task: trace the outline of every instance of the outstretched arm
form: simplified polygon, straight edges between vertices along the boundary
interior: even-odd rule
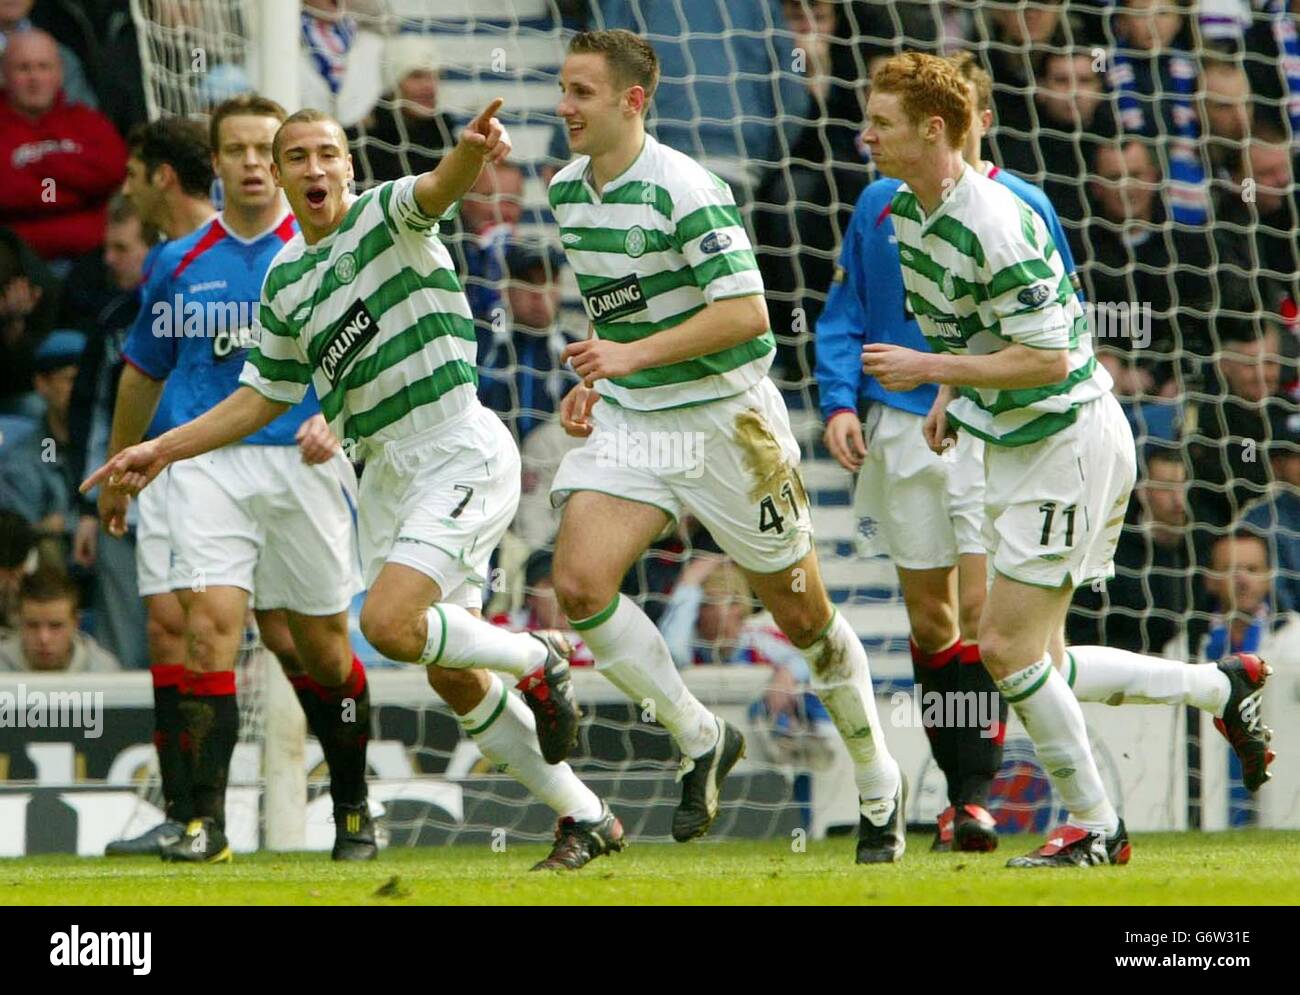
[[[196,456],[240,440],[268,424],[289,409],[290,405],[270,400],[248,386],[241,386],[227,398],[198,418],[177,427],[156,438],[125,449],[111,458],[82,483],[80,489],[83,494],[106,478],[113,487],[136,494],[170,463]]]
[[[440,162],[436,168],[419,176],[414,187],[414,196],[421,211],[431,218],[439,218],[469,190],[477,179],[484,163],[497,163],[505,160],[512,149],[506,130],[494,116],[503,104],[503,98],[496,98],[466,128],[457,144]]]

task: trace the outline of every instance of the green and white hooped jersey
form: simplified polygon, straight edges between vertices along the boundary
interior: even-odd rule
[[[338,229],[310,247],[299,233],[276,254],[264,280],[258,316],[258,346],[251,351],[239,379],[272,400],[293,404],[300,402],[313,378],[323,414],[338,437],[364,457],[385,444],[440,425],[476,403],[476,340],[471,313],[448,252],[437,237],[439,219],[424,215],[414,197],[415,175],[374,187],[353,202]]]
[[[898,246],[907,303],[933,351],[985,356],[1015,344],[1044,349],[1068,349],[1069,373],[1060,383],[1025,389],[989,389],[962,387],[946,411],[955,424],[989,443],[1005,446],[1027,445],[1047,437],[1074,423],[1079,406],[1104,395],[1113,387],[1109,374],[1096,361],[1086,314],[1041,217],[1006,187],[967,167],[941,205],[927,218],[907,184],[899,188],[892,201],[891,213]]]
[[[560,228],[561,240],[598,338],[621,342],[634,341],[678,325],[714,301],[764,293],[755,255],[727,184],[692,159],[647,135],[641,152],[628,169],[597,192],[590,177],[590,157],[581,156],[556,174],[549,187],[550,204]],[[641,371],[628,376],[597,381],[597,391],[606,399],[637,410],[659,410],[726,398],[742,393],[766,375],[773,359],[774,339],[769,329],[763,335],[716,353]]]

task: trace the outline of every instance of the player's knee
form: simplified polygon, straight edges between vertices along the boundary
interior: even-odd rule
[[[185,612],[175,598],[152,598],[147,599],[147,616],[146,620],[147,632],[150,638],[183,640],[185,636]]]
[[[276,628],[269,627],[260,629],[261,643],[278,658],[286,673],[292,674],[301,672],[301,662],[295,645],[288,631]]]
[[[972,643],[978,640],[980,624],[983,610],[983,601],[973,604],[963,604],[960,609],[959,616],[959,632],[963,641]]]
[[[462,670],[454,670],[433,666],[426,668],[428,684],[457,714],[466,714],[481,702],[491,683],[490,678],[482,671],[470,669]]]
[[[187,626],[187,633],[191,656],[200,669],[208,669],[228,661],[221,659],[229,648],[238,646],[241,624],[218,613],[200,609],[196,606],[190,613]]]
[[[353,653],[345,636],[342,640],[323,639],[313,643],[310,652],[297,658],[303,671],[322,684],[329,687],[337,686],[347,680],[352,668]]]
[[[178,663],[184,661],[186,654],[185,632],[183,625],[172,624],[171,620],[157,619],[151,615],[146,622],[146,633],[151,660],[157,663]]]
[[[610,591],[608,583],[593,572],[567,566],[562,570],[557,563],[553,576],[555,593],[561,609],[570,620],[580,620],[590,618],[603,610],[615,596],[616,588]]]
[[[808,648],[824,634],[832,617],[832,610],[829,604],[805,597],[786,605],[780,606],[772,612],[774,619],[785,636],[798,648]]]
[[[368,598],[363,606],[360,618],[361,631],[366,640],[382,655],[400,661],[409,661],[417,658],[423,646],[414,646],[418,639],[414,632],[414,616],[410,613],[399,611],[390,605]]]
[[[1002,679],[1029,664],[1016,658],[1014,643],[995,630],[991,630],[987,626],[980,633],[979,643],[981,659],[991,675],[996,679]]]
[[[913,640],[923,653],[936,653],[952,645],[956,627],[950,611],[929,611],[916,613],[911,619],[911,632]]]

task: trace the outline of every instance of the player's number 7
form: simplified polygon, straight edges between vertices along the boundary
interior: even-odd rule
[[[455,519],[459,517],[473,496],[473,487],[466,485],[454,485],[454,489],[460,491],[464,491],[464,497],[450,514],[450,518]]]

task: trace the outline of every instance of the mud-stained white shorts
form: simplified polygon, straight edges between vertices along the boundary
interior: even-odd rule
[[[797,563],[814,548],[809,503],[798,469],[800,453],[783,399],[771,379],[765,378],[740,395],[698,405],[661,411],[637,411],[600,400],[591,412],[595,430],[583,446],[565,455],[551,486],[551,501],[558,508],[574,491],[594,491],[658,507],[674,520],[689,511],[707,528],[723,551],[744,569],[760,573],[777,573]]]

